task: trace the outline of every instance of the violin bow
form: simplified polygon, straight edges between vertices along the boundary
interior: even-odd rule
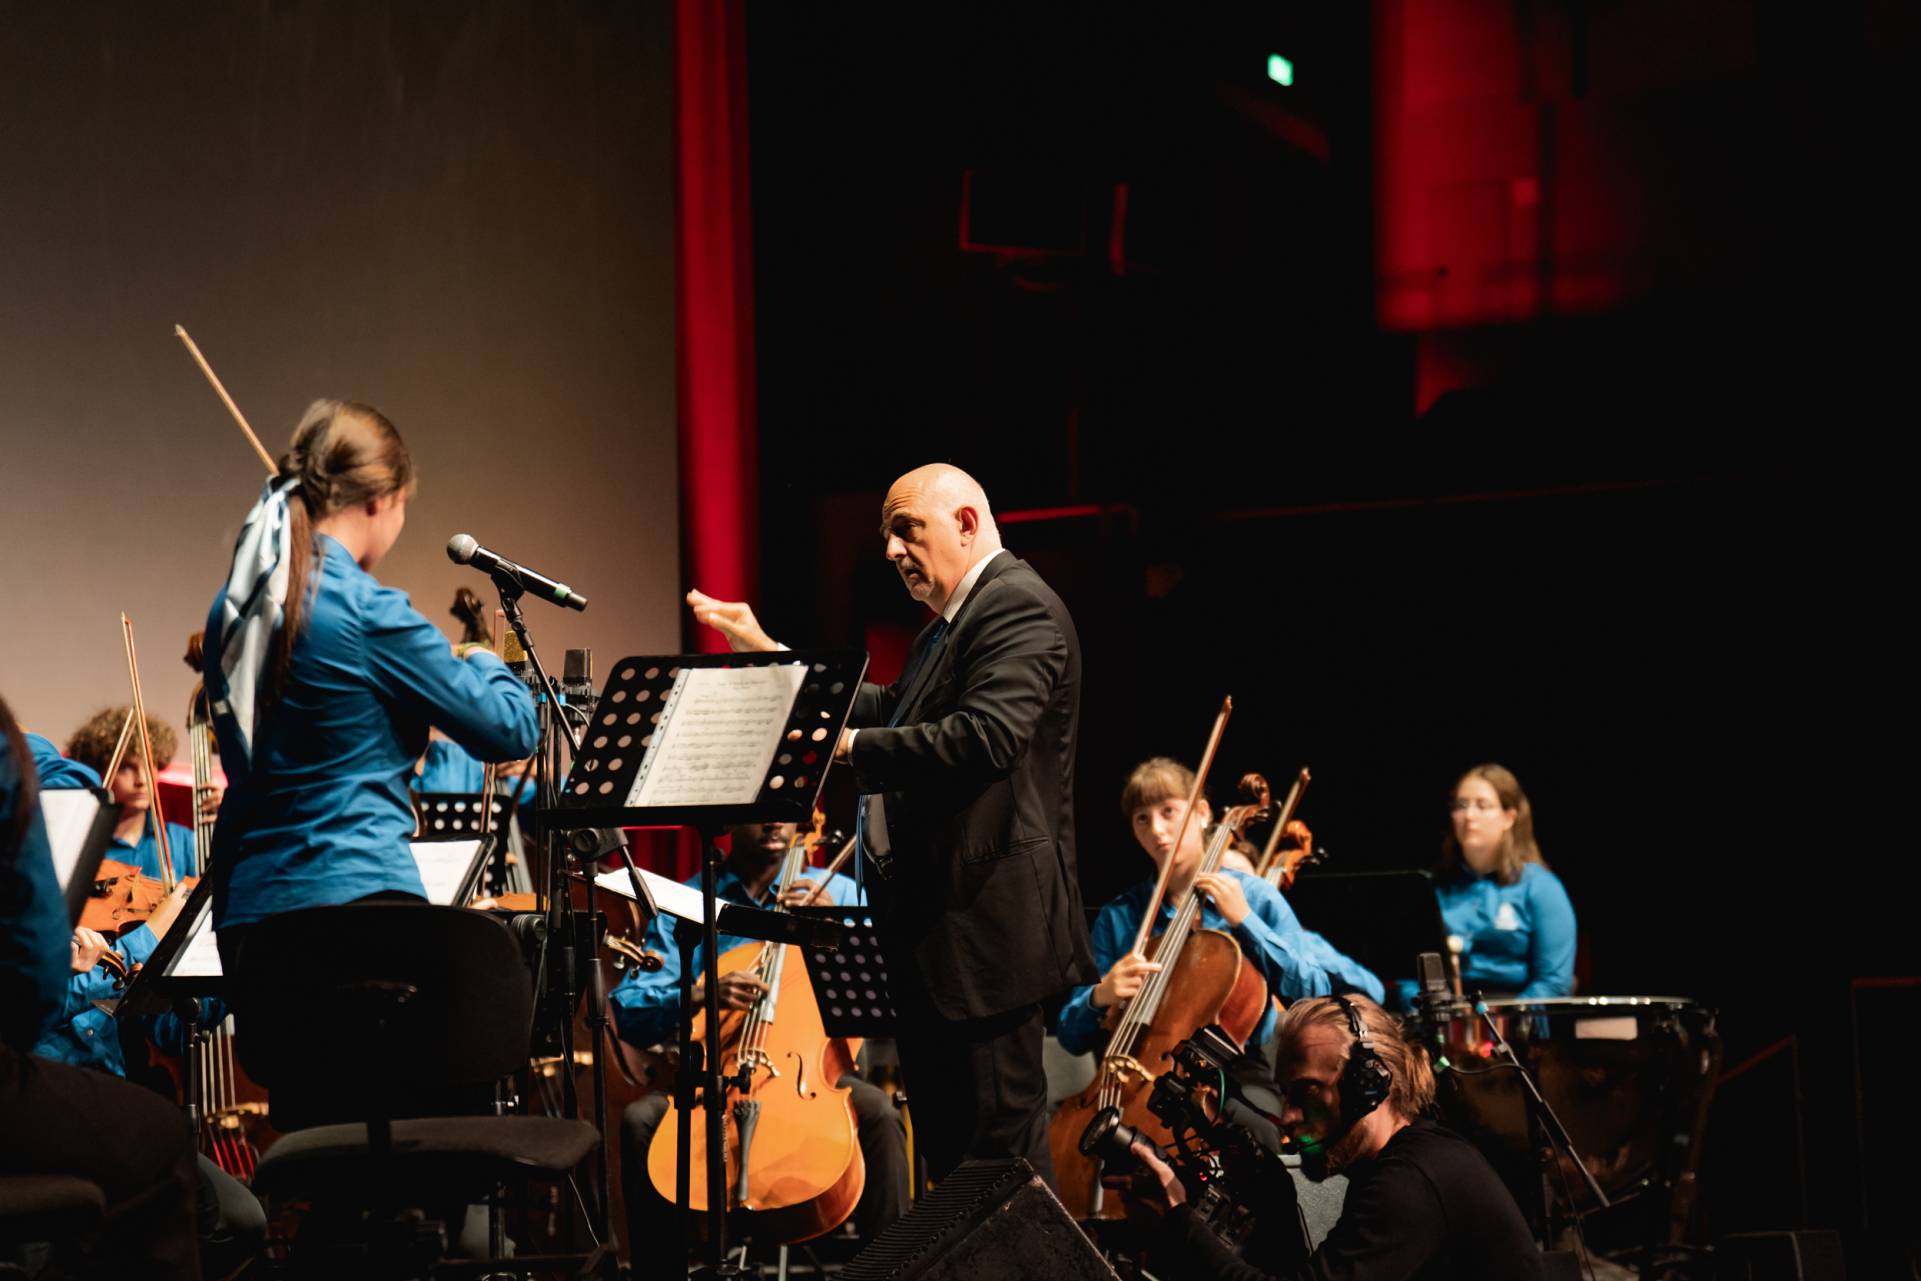
[[[1265,878],[1287,824],[1294,816],[1300,801],[1311,780],[1309,768],[1302,767],[1292,785],[1266,842],[1261,856],[1256,865],[1256,875]]]
[[[161,802],[138,669],[132,620],[123,610],[120,615],[133,698],[134,716],[143,758],[143,770],[150,797],[149,819],[153,823],[157,845],[161,858],[162,884],[169,893],[174,889],[176,878],[165,817],[160,808]]]
[[[279,468],[254,431],[195,342],[182,325],[176,324],[173,332],[182,342],[265,466],[270,477],[279,477]]]
[[[1224,698],[1194,780],[1177,838],[1168,857],[1162,863],[1156,883],[1131,951],[1134,956],[1144,957],[1146,946],[1166,893],[1173,867],[1190,828],[1220,741],[1233,708],[1232,697]]]

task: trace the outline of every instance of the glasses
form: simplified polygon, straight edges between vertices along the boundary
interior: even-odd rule
[[[1503,807],[1498,800],[1490,800],[1483,798],[1473,798],[1469,799],[1457,798],[1450,802],[1450,811],[1456,813],[1468,812],[1489,813],[1500,811]]]

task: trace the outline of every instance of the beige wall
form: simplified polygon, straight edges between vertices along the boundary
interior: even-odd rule
[[[442,546],[457,531],[572,584],[593,601],[585,616],[529,606],[535,636],[557,670],[563,647],[592,646],[601,665],[625,653],[671,651],[678,636],[669,55],[665,1],[621,5],[505,0],[470,5],[326,4],[31,6],[13,14],[0,57],[0,542],[16,572],[0,599],[1,689],[27,727],[63,739],[94,707],[127,697],[117,612],[134,617],[150,711],[180,721],[192,677],[180,660],[188,632],[199,629],[264,472],[170,330],[185,323],[275,454],[314,395],[366,399],[392,416],[413,449],[423,480],[400,544],[377,573],[443,626],[456,584],[492,593],[484,578],[447,561]]]

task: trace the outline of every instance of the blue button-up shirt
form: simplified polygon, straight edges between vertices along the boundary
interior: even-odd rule
[[[1464,988],[1536,999],[1571,995],[1577,936],[1575,912],[1561,880],[1544,866],[1524,863],[1521,876],[1511,885],[1465,871],[1437,882],[1436,892],[1447,929],[1466,943],[1459,967]]]
[[[645,1048],[676,1037],[680,1012],[680,953],[674,935],[675,919],[662,914],[649,924],[644,946],[664,958],[661,969],[649,973],[632,968],[608,996],[619,1036],[631,1044]],[[723,870],[715,885],[719,899],[751,907],[770,908],[775,904],[771,888],[766,898],[756,901],[749,896],[743,882],[733,872]],[[827,883],[826,897],[836,906],[855,906],[863,900],[853,879],[836,873]],[[722,953],[750,940],[723,933],[717,939]],[[704,947],[698,946],[693,951],[693,964],[698,972],[704,965]],[[803,869],[800,876],[819,885],[820,869]],[[701,880],[698,873],[683,883],[698,888]]]
[[[321,558],[312,576],[313,592],[280,699],[259,728],[250,762],[232,746],[237,740],[230,713],[219,713],[227,693],[220,669],[224,588],[213,604],[206,632],[206,683],[218,715],[223,764],[230,783],[214,835],[215,926],[242,925],[299,908],[348,902],[381,891],[425,893],[408,842],[416,824],[408,790],[414,764],[428,745],[430,724],[484,760],[524,759],[536,748],[537,728],[532,696],[497,657],[483,651],[457,660],[447,639],[396,590],[379,585],[332,537],[317,535]]]
[[[28,744],[42,790],[56,790],[86,787],[98,788],[102,785],[101,777],[92,768],[63,756],[50,740],[29,731],[24,736]]]
[[[111,838],[104,857],[137,866],[143,876],[162,879],[162,865],[151,813],[138,841],[130,842],[116,835]],[[196,876],[199,871],[194,830],[169,821],[167,826],[175,878]]]
[[[1287,1001],[1336,993],[1361,992],[1378,1001],[1384,996],[1380,980],[1318,935],[1303,928],[1280,892],[1259,878],[1231,868],[1222,870],[1241,885],[1250,910],[1239,926],[1229,926],[1210,900],[1202,897],[1200,926],[1232,935],[1247,958],[1260,969],[1270,994]],[[1105,975],[1131,948],[1154,889],[1154,881],[1145,881],[1105,905],[1089,934],[1096,967]],[[1092,1004],[1093,984],[1076,988],[1057,1016],[1055,1031],[1061,1045],[1072,1053],[1089,1053],[1100,1047],[1106,1036],[1103,1021],[1106,1012]],[[1250,1047],[1264,1044],[1273,1032],[1277,1016],[1271,999],[1249,1040]],[[1176,904],[1162,903],[1159,929],[1171,924],[1176,914]]]
[[[0,741],[0,841],[6,841],[17,827],[22,837],[12,849],[0,845],[0,1041],[19,1051],[31,1046],[59,1013],[70,964],[70,930],[65,902],[54,869],[38,805],[21,814],[32,757],[22,767],[4,741]]]

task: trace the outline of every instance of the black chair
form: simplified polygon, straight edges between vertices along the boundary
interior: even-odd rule
[[[260,1161],[252,1186],[261,1195],[313,1203],[290,1259],[296,1270],[315,1265],[336,1276],[345,1265],[384,1264],[361,1275],[530,1273],[560,1268],[617,1275],[611,1241],[579,1256],[524,1256],[478,1263],[445,1263],[439,1258],[465,1207],[488,1199],[500,1185],[567,1178],[597,1149],[599,1135],[591,1125],[570,1119],[491,1115],[498,1084],[527,1064],[532,1029],[533,983],[517,940],[503,922],[483,912],[410,903],[378,903],[308,909],[277,916],[252,927],[233,969],[238,1054],[249,1074],[269,1090],[270,1121],[285,1134]]]
[[[106,1209],[101,1187],[85,1179],[59,1175],[32,1175],[28,1176],[0,1176],[0,1278],[25,1277],[31,1274],[24,1266],[29,1246],[44,1246],[51,1249],[84,1239],[99,1223]]]

